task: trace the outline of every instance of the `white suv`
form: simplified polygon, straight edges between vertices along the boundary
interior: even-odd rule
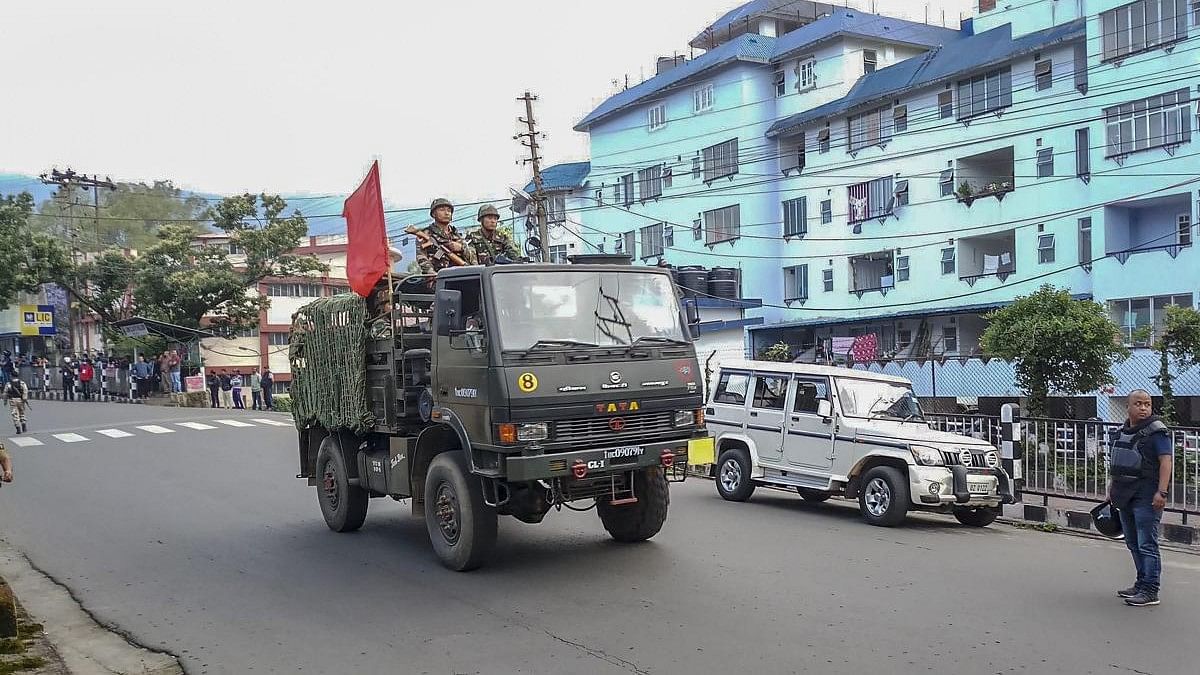
[[[964,524],[983,527],[994,521],[1002,503],[1012,502],[1012,481],[1002,468],[998,450],[984,441],[929,428],[908,380],[859,370],[811,365],[757,361],[735,361],[722,364],[706,413],[706,422],[717,439],[716,487],[723,499],[745,502],[758,485],[796,489],[805,500],[823,501],[836,494],[858,499],[863,518],[870,524],[884,526],[900,524],[909,509],[951,512]]]

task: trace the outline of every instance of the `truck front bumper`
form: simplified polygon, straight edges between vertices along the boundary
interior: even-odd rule
[[[592,476],[617,473],[659,466],[687,466],[690,452],[699,455],[711,454],[712,440],[711,436],[703,436],[645,443],[563,452],[505,457],[505,478],[511,482],[545,480],[563,477],[581,478],[580,471],[585,476]]]

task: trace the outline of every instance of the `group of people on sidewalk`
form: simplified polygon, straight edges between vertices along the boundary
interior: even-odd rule
[[[260,370],[256,368],[247,376],[229,369],[210,371],[206,377],[206,384],[210,397],[211,408],[246,409],[245,389],[249,387],[252,410],[271,410],[273,406],[273,390],[274,382],[273,375],[269,369]]]

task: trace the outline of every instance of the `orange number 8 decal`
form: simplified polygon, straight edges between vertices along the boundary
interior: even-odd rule
[[[538,387],[538,381],[536,376],[532,373],[527,372],[519,375],[517,384],[520,391],[524,393],[530,393],[535,391]]]

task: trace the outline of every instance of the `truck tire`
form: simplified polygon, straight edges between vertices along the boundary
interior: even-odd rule
[[[863,477],[862,486],[859,491],[860,513],[868,524],[885,527],[890,527],[900,524],[905,518],[909,505],[910,494],[907,479],[898,469],[890,466],[877,466],[867,471]]]
[[[652,468],[634,473],[633,483],[634,493],[638,498],[637,503],[613,506],[606,499],[597,502],[597,511],[604,527],[614,540],[621,542],[640,542],[649,539],[659,532],[666,519],[669,505],[669,495],[668,484],[662,469]]]
[[[989,525],[996,519],[999,514],[999,509],[987,507],[974,508],[956,507],[953,511],[955,518],[962,524],[974,527],[985,527]]]
[[[369,497],[368,492],[360,487],[349,485],[350,476],[346,460],[337,441],[331,436],[327,436],[321,442],[316,460],[317,494],[322,514],[328,527],[335,532],[349,532],[357,530],[363,525],[367,512]]]
[[[497,539],[497,512],[484,503],[482,488],[477,478],[471,476],[465,455],[460,451],[455,450],[438,454],[430,465],[425,481],[425,518],[428,532],[433,549],[444,566],[454,571],[468,571],[480,567],[491,554]]]
[[[797,491],[804,501],[816,503],[824,502],[832,497],[832,493],[826,491],[809,488],[799,487],[798,486]]]
[[[756,485],[751,479],[751,464],[747,451],[741,448],[732,448],[722,452],[717,463],[716,486],[719,495],[726,500],[742,502],[750,498],[755,489]]]

